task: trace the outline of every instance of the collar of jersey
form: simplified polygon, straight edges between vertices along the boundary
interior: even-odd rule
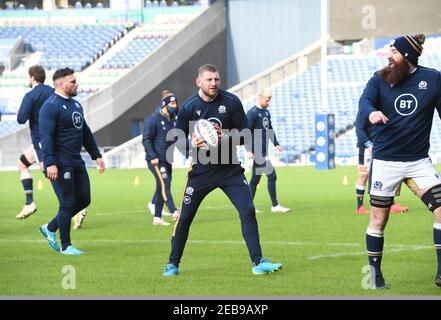
[[[57,92],[54,93],[56,94],[64,99],[69,100],[70,100],[70,98],[63,95]]]
[[[219,89],[215,97],[212,99],[208,101],[205,101],[202,97],[201,92],[201,88],[198,92],[199,97],[205,102],[211,102],[215,100],[219,94]]]

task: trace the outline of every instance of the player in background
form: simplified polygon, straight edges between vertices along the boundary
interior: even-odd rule
[[[369,169],[372,161],[372,153],[373,143],[371,138],[374,127],[367,119],[363,119],[359,116],[357,116],[356,123],[357,145],[359,152],[358,177],[356,187],[356,193],[357,201],[356,214],[368,214],[369,212],[364,206],[364,195],[369,173]],[[408,207],[402,206],[398,203],[394,202],[391,207],[390,213],[402,213],[408,211]]]
[[[83,146],[97,164],[101,173],[105,172],[105,165],[91,131],[86,122],[81,104],[73,98],[77,95],[78,86],[73,70],[69,68],[56,70],[53,76],[55,87],[55,92],[43,105],[39,114],[41,143],[44,157],[44,164],[46,176],[51,182],[59,202],[59,210],[55,218],[47,224],[40,227],[40,232],[47,240],[51,248],[67,255],[79,255],[84,253],[76,248],[71,244],[70,231],[71,218],[79,211],[86,208],[91,202],[89,177],[83,160],[81,156],[81,150]],[[61,249],[56,239],[56,230],[60,230]]]
[[[405,182],[410,189],[416,194],[434,215],[433,234],[438,263],[435,284],[441,287],[441,179],[428,154],[430,145],[430,135],[435,108],[441,117],[441,73],[437,70],[424,67],[418,64],[419,57],[422,53],[425,38],[423,34],[415,36],[408,35],[397,38],[390,47],[388,54],[389,65],[376,73],[368,82],[359,102],[360,118],[368,118],[371,123],[375,125],[373,137],[373,154],[370,189],[371,207],[370,222],[366,232],[366,241],[368,257],[371,268],[371,287],[376,288],[387,288],[381,268],[384,243],[384,233],[395,194],[401,183]]]
[[[32,144],[20,157],[18,163],[18,169],[20,173],[20,178],[26,197],[25,204],[16,217],[18,219],[25,219],[37,211],[37,207],[33,198],[33,177],[29,169],[33,164],[39,162],[41,170],[43,170],[43,164],[42,166],[43,156],[40,146],[39,125],[38,115],[41,107],[48,97],[52,95],[54,91],[53,88],[44,84],[46,77],[45,71],[42,66],[36,65],[28,69],[30,91],[26,93],[21,103],[17,116],[17,122],[24,125],[28,120],[31,136]]]
[[[252,108],[247,112],[248,128],[251,130],[253,139],[252,149],[247,151],[247,157],[253,160],[252,175],[250,186],[251,193],[254,199],[257,187],[264,172],[266,174],[268,181],[268,190],[272,204],[271,212],[284,213],[288,212],[292,209],[283,207],[278,203],[276,192],[276,183],[277,177],[276,172],[270,161],[268,156],[269,140],[272,140],[277,152],[282,153],[282,148],[278,142],[272,126],[270,113],[268,110],[272,96],[270,89],[264,88],[259,91],[258,96],[258,104]],[[255,140],[257,134],[261,135],[261,139]]]
[[[180,216],[177,220],[171,242],[171,251],[168,262],[164,269],[163,275],[167,277],[179,275],[179,267],[189,232],[190,226],[203,199],[215,189],[220,188],[228,197],[239,213],[243,237],[247,246],[252,263],[252,273],[258,275],[267,274],[279,270],[283,265],[279,263],[273,263],[262,257],[257,221],[253,201],[243,169],[237,158],[236,149],[241,142],[238,138],[247,127],[247,119],[241,102],[237,96],[220,89],[220,78],[218,69],[212,65],[204,65],[199,68],[196,83],[199,88],[198,92],[189,98],[181,107],[176,126],[182,133],[184,143],[188,148],[181,149],[182,145],[178,142],[178,146],[184,154],[189,157],[189,144],[186,138],[190,132],[190,123],[203,118],[213,123],[221,140],[218,146],[216,159],[210,158],[207,163],[198,160],[200,155],[208,152],[202,149],[205,145],[204,140],[196,135],[192,134],[192,145],[196,154],[192,154],[193,164],[188,174],[187,182],[185,186]],[[229,130],[236,129],[236,134],[230,131],[230,136],[225,136],[221,129]],[[216,154],[216,150],[207,150],[211,153]]]
[[[156,181],[156,188],[152,202],[148,204],[149,208],[153,205],[154,216],[153,221],[153,225],[162,225],[166,226],[171,224],[162,219],[162,214],[165,201],[169,209],[173,213],[171,218],[175,221],[179,217],[179,212],[174,203],[171,192],[172,170],[172,163],[167,162],[167,151],[173,142],[166,140],[167,133],[175,127],[175,121],[178,111],[177,99],[175,95],[167,90],[164,90],[162,94],[162,105],[158,108],[148,117],[144,120],[143,143],[146,154],[146,159],[148,167],[154,176]]]
[[[40,144],[39,123],[39,112],[43,104],[54,92],[53,88],[44,84],[46,77],[45,69],[42,66],[36,65],[28,68],[29,80],[29,87],[32,88],[24,97],[17,115],[17,123],[24,124],[28,120],[31,134],[32,145],[21,156],[18,162],[18,169],[20,173],[20,177],[26,196],[26,202],[20,213],[15,217],[18,219],[25,219],[37,211],[37,207],[33,198],[33,176],[28,168],[38,161],[40,168],[43,172],[43,155]],[[85,208],[75,215],[74,220],[74,229],[81,228],[87,212]]]

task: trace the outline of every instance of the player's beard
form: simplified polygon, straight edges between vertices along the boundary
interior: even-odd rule
[[[396,85],[407,78],[410,74],[411,70],[411,66],[409,62],[405,60],[403,60],[403,61],[399,63],[395,62],[393,67],[390,66],[390,64],[381,70],[380,70],[379,74],[380,78],[390,85]]]
[[[76,90],[71,90],[65,93],[70,97],[74,97],[78,95],[78,91]]]
[[[218,88],[214,89],[203,90],[201,87],[203,94],[204,92],[204,96],[205,95],[211,99],[217,98],[216,97],[218,94],[219,89]],[[210,91],[214,91],[215,92],[210,92]]]

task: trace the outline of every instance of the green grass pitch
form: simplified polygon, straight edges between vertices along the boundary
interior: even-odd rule
[[[310,167],[285,167],[277,169],[278,176],[277,187],[279,200],[283,206],[291,207],[294,212],[287,214],[270,213],[270,202],[266,187],[266,178],[263,177],[255,201],[256,207],[264,212],[258,214],[259,229],[264,256],[284,265],[280,272],[265,276],[253,276],[247,250],[242,238],[238,214],[222,192],[218,189],[206,198],[195,218],[181,264],[181,274],[173,278],[165,278],[160,275],[169,255],[172,227],[152,226],[152,217],[146,208],[154,189],[154,178],[148,170],[109,170],[102,176],[95,170],[90,171],[92,190],[92,200],[83,229],[71,231],[74,245],[87,252],[85,256],[67,257],[51,250],[38,231],[38,227],[52,218],[57,210],[57,202],[51,186],[38,170],[34,171],[34,189],[41,178],[43,189],[34,191],[38,212],[26,220],[18,221],[14,218],[23,204],[24,196],[17,172],[0,172],[0,296],[186,296],[190,297],[201,296],[391,296],[440,295],[441,290],[434,285],[436,258],[432,235],[433,218],[421,202],[404,187],[398,201],[410,207],[409,213],[392,215],[386,232],[383,271],[391,289],[380,291],[362,289],[368,275],[361,270],[368,263],[365,251],[365,232],[369,216],[355,214],[355,182],[357,171],[355,167],[341,167],[331,171],[317,171]],[[186,170],[174,170],[172,193],[176,203],[180,202]],[[134,186],[135,176],[139,177],[139,186]],[[348,185],[343,185],[344,175],[348,178]],[[70,289],[62,288],[65,283],[70,283]]]

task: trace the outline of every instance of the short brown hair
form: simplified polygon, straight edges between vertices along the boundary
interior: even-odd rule
[[[34,77],[37,82],[42,84],[43,83],[45,82],[46,76],[45,71],[43,67],[39,65],[34,65],[28,69],[28,73],[30,77]]]
[[[203,72],[207,72],[205,71],[212,72],[218,72],[218,71],[217,67],[211,64],[204,64],[206,65],[202,65],[198,70],[198,76],[201,76]]]
[[[53,80],[54,82],[59,79],[62,78],[66,77],[66,76],[74,74],[76,72],[72,69],[67,67],[68,68],[64,68],[56,70],[53,76]]]

